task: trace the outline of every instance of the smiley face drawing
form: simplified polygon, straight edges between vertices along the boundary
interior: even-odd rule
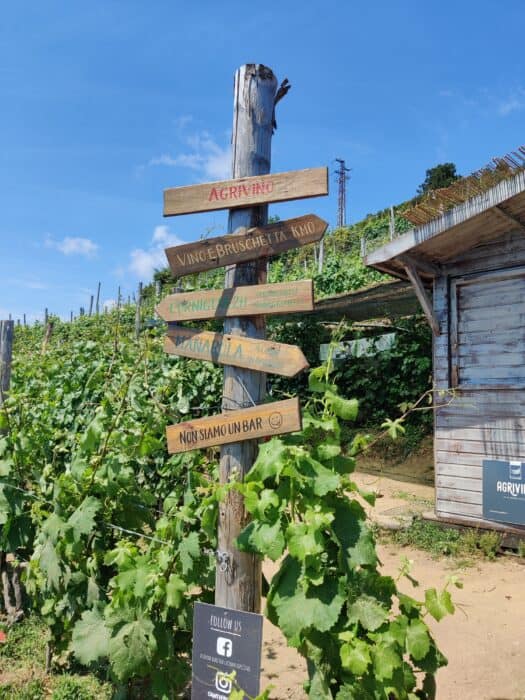
[[[278,429],[281,427],[283,419],[282,418],[282,414],[279,412],[273,412],[269,417],[269,424],[272,429]]]

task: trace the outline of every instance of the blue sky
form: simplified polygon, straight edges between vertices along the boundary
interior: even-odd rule
[[[100,280],[103,300],[115,299],[118,284],[125,295],[150,278],[152,269],[163,263],[164,244],[193,240],[208,232],[224,233],[226,211],[162,219],[162,189],[218,179],[228,173],[233,73],[245,62],[265,63],[280,79],[289,78],[293,88],[277,109],[278,129],[273,140],[273,172],[326,165],[335,170],[334,158],[344,158],[353,173],[347,189],[349,222],[412,196],[430,166],[452,160],[463,175],[525,142],[525,55],[520,37],[525,17],[523,0],[390,1],[284,1],[280,3],[141,1],[92,0],[88,3],[31,0],[3,4],[0,31],[0,318],[41,317],[45,307],[65,317],[88,303]],[[330,197],[271,206],[270,212],[284,218],[313,212],[336,224],[337,186],[332,176]]]

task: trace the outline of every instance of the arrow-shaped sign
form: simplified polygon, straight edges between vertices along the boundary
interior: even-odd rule
[[[170,295],[164,298],[155,309],[163,320],[170,322],[271,314],[281,314],[313,310],[313,284],[311,279],[293,282],[235,287],[225,289],[200,291]]]
[[[193,420],[167,427],[166,431],[168,444],[168,452],[172,454],[207,447],[293,432],[301,430],[302,422],[298,397],[277,402],[259,405],[246,409],[232,411],[222,414]]]
[[[173,277],[179,277],[228,265],[251,261],[263,257],[273,256],[308,244],[320,241],[327,229],[328,223],[315,215],[309,214],[304,216],[264,226],[252,228],[242,233],[205,239],[199,241],[165,249]]]
[[[190,358],[214,362],[218,364],[234,366],[291,377],[310,366],[300,348],[292,345],[231,335],[227,335],[178,326],[170,326],[164,345],[164,349],[167,353]]]

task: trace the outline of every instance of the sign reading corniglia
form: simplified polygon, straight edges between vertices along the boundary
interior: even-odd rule
[[[167,322],[185,321],[270,314],[274,315],[313,310],[314,305],[312,280],[302,280],[297,282],[234,287],[225,289],[200,291],[176,294],[165,297],[156,308],[158,315]]]
[[[329,224],[313,214],[304,216],[264,226],[248,229],[246,232],[211,238],[166,249],[166,253],[172,273],[176,277],[204,271],[223,266],[245,262],[282,253],[295,248],[319,241],[323,236]]]
[[[173,454],[206,447],[239,442],[298,431],[302,426],[299,399],[294,398],[286,400],[265,404],[186,422],[167,427],[166,431],[169,453]]]
[[[241,208],[261,204],[328,195],[328,169],[324,167],[288,172],[248,177],[231,180],[168,189],[164,191],[164,216],[169,216],[225,209]]]

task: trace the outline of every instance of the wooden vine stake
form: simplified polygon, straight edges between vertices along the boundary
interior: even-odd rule
[[[237,178],[269,174],[271,162],[271,142],[274,120],[274,109],[277,90],[277,81],[272,71],[263,65],[247,64],[236,71],[234,83],[234,102],[232,148],[232,177]],[[261,561],[256,555],[239,552],[235,546],[235,539],[245,527],[248,519],[242,496],[231,490],[219,507],[218,552],[227,554],[227,567],[217,567],[215,602],[219,606],[259,613],[261,604]],[[226,365],[224,372],[223,407],[225,411],[238,409],[261,403],[265,396],[266,374],[255,371]],[[257,457],[257,440],[248,441],[221,446],[220,477],[222,483],[227,483],[233,474],[242,480]],[[225,288],[266,282],[266,258],[252,262],[235,265],[226,272]],[[228,231],[233,234],[241,227],[248,229],[266,224],[268,208],[264,206],[230,210]],[[265,339],[264,316],[226,319],[224,326],[225,334]]]

